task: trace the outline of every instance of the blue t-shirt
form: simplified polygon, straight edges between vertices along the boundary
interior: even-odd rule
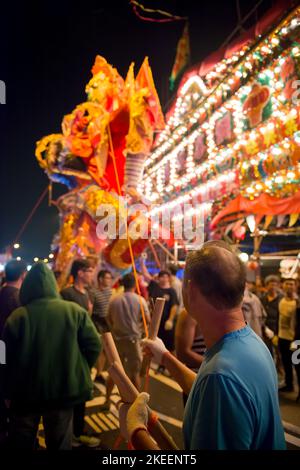
[[[183,429],[186,449],[190,450],[203,449],[282,449],[286,448],[278,401],[277,376],[273,360],[266,346],[250,327],[246,327],[227,334],[205,353],[204,359],[194,383],[186,405]]]

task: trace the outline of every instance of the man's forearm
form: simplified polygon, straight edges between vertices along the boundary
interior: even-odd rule
[[[196,374],[187,367],[185,365],[169,352],[166,352],[163,357],[162,361],[162,365],[164,365],[169,371],[178,384],[180,385],[184,392],[184,393],[189,394],[189,393],[196,378]]]
[[[142,274],[145,279],[150,282],[153,279],[146,266],[143,259],[141,259],[140,265]]]
[[[168,320],[169,320],[173,322],[177,314],[178,309],[178,305],[173,305],[171,309],[170,314]]]

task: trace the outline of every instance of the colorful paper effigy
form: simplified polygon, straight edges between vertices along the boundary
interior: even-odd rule
[[[108,204],[116,210],[117,222],[120,215],[120,200],[117,196],[126,196],[137,202],[141,197],[137,189],[143,174],[144,163],[150,151],[153,141],[154,131],[164,127],[164,119],[147,57],[144,61],[136,77],[134,77],[134,64],[131,64],[125,82],[114,67],[101,56],[97,56],[92,71],[93,76],[86,87],[87,101],[78,105],[72,112],[64,117],[62,123],[62,133],[46,136],[36,144],[36,158],[51,180],[65,183],[71,191],[57,202],[61,218],[61,228],[55,242],[57,255],[55,268],[61,272],[66,271],[74,257],[86,256],[94,252],[98,254],[105,248],[105,261],[118,269],[129,269],[132,260],[128,259],[128,238],[121,241],[108,239],[104,241],[95,238],[98,221],[97,210],[102,205]],[[145,246],[145,240],[132,240],[133,255],[140,254]]]

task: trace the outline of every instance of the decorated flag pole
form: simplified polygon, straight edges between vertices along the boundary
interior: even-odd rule
[[[175,85],[176,80],[181,76],[185,68],[189,64],[190,58],[190,48],[189,33],[189,29],[188,22],[186,22],[182,35],[178,43],[177,48],[175,61],[173,67],[170,78],[170,89],[173,90]]]

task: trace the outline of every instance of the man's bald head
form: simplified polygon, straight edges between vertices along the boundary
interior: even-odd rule
[[[192,280],[201,293],[210,304],[216,308],[221,309],[229,309],[237,307],[241,302],[243,297],[245,286],[246,274],[244,265],[228,244],[222,241],[211,241],[205,243],[201,249],[188,254],[186,262],[185,275],[185,281]]]

